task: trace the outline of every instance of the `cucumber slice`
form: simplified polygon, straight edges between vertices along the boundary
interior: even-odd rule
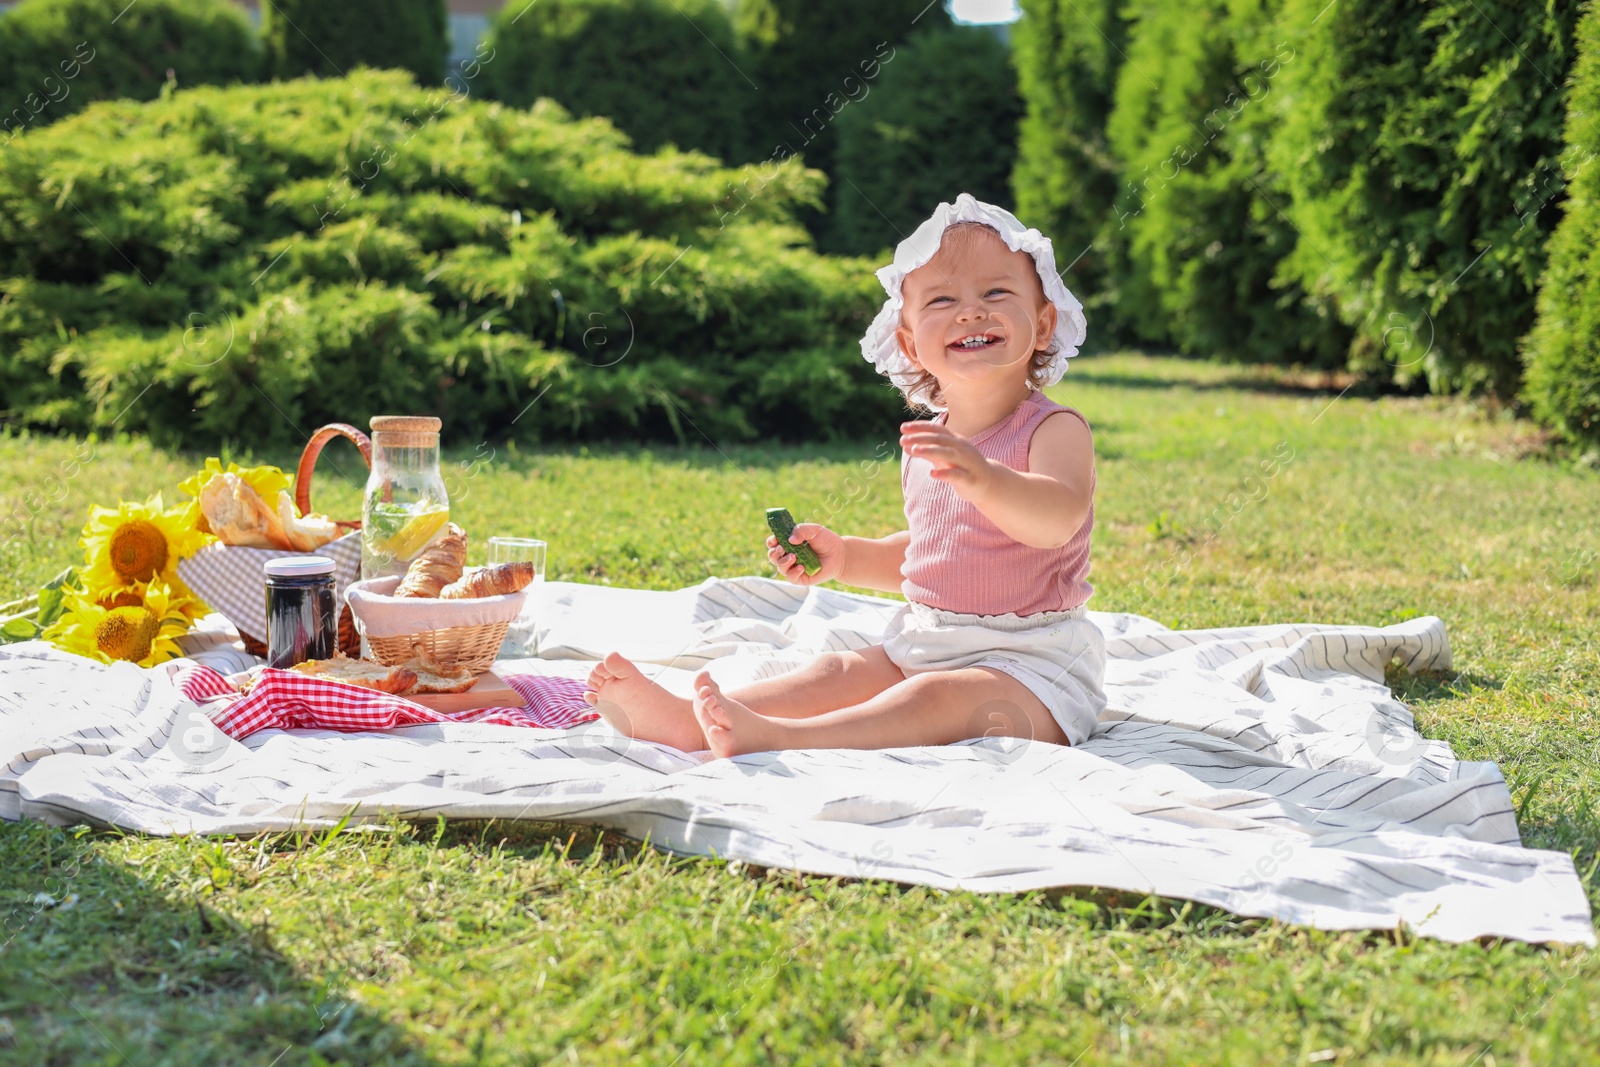
[[[820,561],[814,549],[807,543],[794,543],[789,540],[796,524],[788,510],[780,507],[767,509],[766,517],[769,528],[785,550],[794,554],[807,575],[815,575],[820,569]]]

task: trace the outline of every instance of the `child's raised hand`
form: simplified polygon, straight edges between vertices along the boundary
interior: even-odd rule
[[[769,535],[767,541],[769,559],[787,581],[805,586],[815,585],[838,577],[843,572],[844,542],[840,535],[819,524],[813,523],[797,523],[790,535],[791,544],[808,543],[818,556],[820,567],[817,573],[808,575],[793,554],[783,549],[775,536]]]
[[[972,501],[986,490],[992,478],[992,461],[982,455],[968,439],[955,433],[942,424],[928,420],[915,420],[902,423],[900,445],[908,455],[928,460],[932,464],[931,476],[948,483],[965,499]]]

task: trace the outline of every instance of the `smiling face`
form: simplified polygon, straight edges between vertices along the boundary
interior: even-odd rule
[[[941,392],[964,391],[983,382],[989,388],[1026,381],[1034,353],[1048,349],[1056,324],[1056,307],[1046,299],[1031,255],[1010,249],[994,230],[980,225],[948,228],[934,258],[906,276],[902,288],[904,308],[896,336],[903,353],[917,366],[937,378]]]

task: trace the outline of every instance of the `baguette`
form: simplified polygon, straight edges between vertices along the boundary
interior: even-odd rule
[[[476,569],[441,590],[438,596],[442,599],[459,599],[487,597],[517,592],[527,587],[535,578],[534,565],[528,561],[519,561],[510,563]]]

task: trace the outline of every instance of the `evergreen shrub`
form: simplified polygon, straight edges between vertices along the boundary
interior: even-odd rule
[[[606,117],[631,138],[639,151],[649,152],[669,143],[729,159],[741,139],[744,104],[753,91],[732,60],[736,45],[726,7],[717,0],[541,0],[532,6],[512,2],[499,9],[486,40],[483,85],[487,96],[522,107],[547,96],[577,115]]]
[[[450,47],[446,0],[271,0],[261,5],[261,30],[272,75],[287,79],[309,74],[327,78],[342,76],[361,66],[409,70],[421,84],[440,84]]]
[[[728,168],[699,153],[636,154],[605,119],[576,120],[548,99],[525,111],[414,85],[405,72],[360,70],[349,78],[182,91],[150,103],[107,102],[14,141],[0,158],[0,419],[21,426],[144,433],[162,443],[215,449],[220,439],[291,445],[324,420],[357,422],[393,410],[440,414],[451,439],[571,440],[621,436],[702,441],[856,436],[879,430],[905,411],[898,393],[859,356],[858,341],[882,299],[870,261],[818,256],[792,212],[820,201],[823,176],[796,164]]]
[[[1295,249],[1297,233],[1279,209],[1285,198],[1280,181],[1267,164],[1265,152],[1277,126],[1281,83],[1296,61],[1296,48],[1281,35],[1279,0],[1206,0],[1181,7],[1156,0],[1131,7],[1130,38],[1108,127],[1112,151],[1121,164],[1123,186],[1105,230],[1119,317],[1128,331],[1148,341],[1173,343],[1182,353],[1240,361],[1336,367],[1343,363],[1350,333],[1326,308],[1312,305],[1297,280],[1275,281],[1284,258]]]
[[[1010,182],[1021,103],[1007,47],[990,30],[973,27],[946,27],[920,32],[904,45],[861,101],[842,112],[838,119],[839,146],[835,164],[836,206],[828,228],[830,250],[860,254],[889,250],[919,225],[939,202],[953,201],[960,192],[1011,208]]]
[[[168,71],[177,87],[256,81],[262,76],[262,51],[244,11],[226,0],[145,0],[130,6],[123,0],[24,0],[0,16],[0,145],[22,131],[58,121],[98,100],[122,98],[153,100],[168,82]]]

